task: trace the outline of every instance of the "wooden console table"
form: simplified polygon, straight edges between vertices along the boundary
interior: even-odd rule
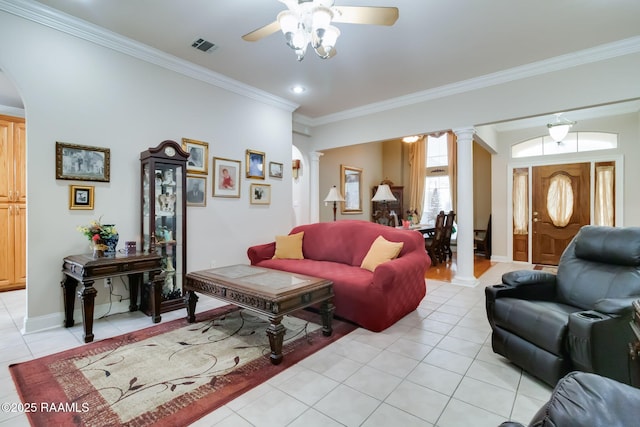
[[[94,302],[97,291],[94,285],[95,280],[127,275],[129,279],[130,295],[130,311],[138,311],[138,290],[144,274],[148,272],[152,285],[153,296],[152,319],[154,324],[160,322],[161,289],[163,280],[162,267],[162,258],[156,254],[146,254],[138,253],[131,255],[117,254],[112,257],[93,258],[92,254],[73,255],[65,257],[63,261],[63,279],[61,284],[64,289],[65,328],[75,325],[73,317],[77,284],[81,286],[77,293],[78,298],[82,301],[82,314],[84,329],[84,337],[85,344],[94,340],[93,331]]]

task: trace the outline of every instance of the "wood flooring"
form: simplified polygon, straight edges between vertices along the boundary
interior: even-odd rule
[[[425,278],[439,281],[450,282],[457,271],[456,256],[454,251],[453,259],[444,263],[439,263],[435,265],[432,264],[430,268],[426,273]],[[477,279],[492,266],[496,264],[483,256],[474,255],[474,275]]]

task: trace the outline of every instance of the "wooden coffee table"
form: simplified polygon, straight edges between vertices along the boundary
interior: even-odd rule
[[[188,322],[195,322],[195,309],[198,298],[196,291],[264,315],[269,319],[270,324],[266,332],[269,339],[271,352],[270,357],[271,363],[277,365],[283,360],[282,349],[285,327],[281,325],[282,317],[314,304],[321,304],[322,330],[324,336],[332,335],[332,322],[334,307],[332,303],[333,294],[333,284],[330,280],[282,271],[246,265],[233,265],[224,267],[194,272],[187,274],[184,286]]]

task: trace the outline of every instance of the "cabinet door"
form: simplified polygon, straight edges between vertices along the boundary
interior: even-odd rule
[[[9,231],[7,232],[0,232],[0,290],[6,290],[9,286],[13,284],[14,272],[14,249],[13,244],[14,240],[13,213],[13,206],[6,204],[0,204],[0,229]]]
[[[26,267],[26,211],[24,204],[14,204],[12,213],[14,234],[14,269],[14,275],[13,279],[15,287],[13,288],[23,288],[26,284],[26,276],[27,272]]]
[[[0,119],[0,174],[3,174],[0,178],[0,203],[6,203],[10,202],[10,192],[12,192],[14,186],[12,177],[13,175],[13,163],[14,165],[12,150],[13,143],[12,136],[13,123],[9,121]]]

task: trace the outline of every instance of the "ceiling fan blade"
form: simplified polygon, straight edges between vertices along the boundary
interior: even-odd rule
[[[280,24],[276,21],[273,22],[242,36],[242,39],[246,41],[255,41],[259,40],[276,32],[280,30]]]
[[[360,24],[367,24],[391,26],[395,23],[399,16],[398,8],[394,7],[378,7],[356,6],[336,6],[332,9],[336,11],[332,20],[334,22]]]

